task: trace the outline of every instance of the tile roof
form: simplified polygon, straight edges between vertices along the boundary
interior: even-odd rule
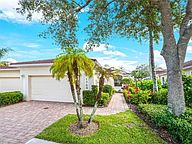
[[[48,59],[46,60],[38,60],[30,61],[20,62],[12,63],[9,65],[17,65],[30,64],[42,64],[53,63],[54,59]],[[96,59],[92,59],[94,61],[98,61]]]
[[[183,68],[192,67],[192,60],[185,62],[183,66]]]

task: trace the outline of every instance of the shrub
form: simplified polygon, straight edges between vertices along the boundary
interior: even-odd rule
[[[93,95],[95,94],[91,91],[93,90],[84,90],[83,93],[83,103],[86,105],[93,106],[95,103],[96,99],[96,95]]]
[[[185,101],[187,106],[192,107],[192,76],[189,76],[183,75],[182,79],[183,79],[184,92],[185,96]]]
[[[148,103],[151,98],[151,92],[148,90],[144,91],[140,90],[133,90],[133,89],[130,91],[129,91],[125,89],[123,92],[123,95],[126,101],[127,102],[129,103],[138,105],[139,104],[144,103],[144,104]]]
[[[99,101],[99,105],[102,106],[107,106],[111,99],[110,95],[108,94],[110,93],[102,93],[101,99]]]
[[[0,106],[3,106],[16,103],[23,101],[23,94],[21,92],[17,91],[13,92],[6,92],[0,93]]]
[[[186,113],[184,114],[179,118],[168,112],[167,107],[168,106],[162,105],[151,105],[153,104],[147,105],[142,104],[138,106],[140,111],[141,112],[146,115],[148,119],[152,121],[158,127],[162,127],[167,129],[167,130],[175,140],[179,141],[179,143],[182,143],[187,144],[192,143],[192,122],[191,124],[192,116],[192,109],[187,109]]]
[[[153,88],[153,81],[151,80],[141,80],[143,81],[139,81],[137,85],[141,90],[151,90],[152,92]],[[158,89],[161,89],[162,87],[161,82],[162,81],[158,80],[157,79]]]
[[[84,90],[83,93],[83,103],[88,106],[94,106],[95,102],[96,102],[96,98],[98,91],[98,86],[96,85],[92,85],[92,90]],[[103,106],[108,106],[106,105],[110,102],[111,98],[112,97],[108,94],[110,93],[102,93],[101,99],[99,100],[98,105]]]
[[[128,96],[129,98],[131,103],[134,104],[138,105],[139,104],[147,104],[151,97],[151,93],[150,95],[151,92],[148,90],[144,90],[146,91],[139,90],[137,93],[133,94],[129,94]]]
[[[162,104],[166,105],[167,104],[167,100],[168,90],[166,89],[162,89],[157,92],[152,96],[152,103],[157,104]]]
[[[112,96],[112,93],[113,89],[111,85],[104,85],[103,92],[105,93],[109,93],[110,96]]]

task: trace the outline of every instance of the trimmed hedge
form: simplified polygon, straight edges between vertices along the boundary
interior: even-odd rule
[[[12,104],[17,103],[23,101],[23,94],[21,92],[17,91],[13,92],[6,92],[0,93],[0,106],[3,106]]]
[[[110,96],[112,96],[113,92],[113,87],[110,85],[104,85],[103,92],[105,93],[109,93]]]
[[[185,113],[178,118],[169,112],[168,113],[167,106],[163,105],[144,104],[140,104],[139,107],[139,111],[141,112],[158,127],[162,127],[165,128],[169,132],[172,137],[180,143],[187,144],[191,144],[192,142],[192,109],[188,108]]]
[[[84,90],[83,93],[83,103],[88,106],[94,106],[94,105],[96,101],[96,96],[98,92],[98,86],[96,85],[92,85],[92,90]],[[101,98],[98,103],[99,106],[107,106],[111,99],[112,95],[112,91],[111,90],[111,95],[108,94],[110,93],[107,93],[103,92]],[[106,89],[108,90],[108,86]]]
[[[161,104],[166,105],[167,103],[168,89],[162,89],[160,90],[153,95],[152,98],[152,103],[157,104]]]

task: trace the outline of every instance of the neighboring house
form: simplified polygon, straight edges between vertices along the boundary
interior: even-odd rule
[[[130,78],[130,73],[123,70],[122,71],[121,69],[120,74],[117,78],[114,79],[114,89],[117,91],[122,91],[123,84],[122,81],[124,78]]]
[[[0,90],[1,92],[10,91],[22,91],[25,97],[25,101],[26,100],[53,101],[62,102],[73,102],[69,83],[67,77],[59,81],[54,79],[51,74],[50,72],[50,68],[53,62],[53,58],[48,60],[41,60],[24,62],[12,63],[8,66],[0,67]],[[97,77],[94,73],[94,77],[89,78],[84,74],[82,74],[81,79],[81,90],[87,90],[91,89],[91,86],[97,84],[98,80],[97,81]],[[93,59],[94,62],[98,63],[97,60]]]
[[[192,60],[185,62],[183,66],[183,72],[187,75],[192,75]]]
[[[156,70],[156,74],[157,78],[161,80],[162,84],[166,84],[165,83],[167,79],[167,73],[166,69],[158,68]],[[183,66],[183,73],[185,73],[187,75],[192,75],[192,60],[185,62]]]

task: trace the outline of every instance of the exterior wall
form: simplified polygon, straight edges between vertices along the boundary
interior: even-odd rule
[[[187,75],[192,75],[192,66],[191,68],[183,70],[183,72]]]
[[[23,85],[22,91],[24,95],[26,100],[30,100],[30,84],[29,77],[38,76],[51,76],[50,69],[51,64],[50,66],[41,66],[25,67],[21,67],[20,70],[22,82],[22,87]],[[80,86],[81,84],[81,91],[86,90],[90,90],[92,85],[94,84],[94,76],[90,78],[89,78],[83,73],[82,73],[80,81],[81,81]],[[68,82],[67,76],[66,78],[66,82]]]
[[[22,89],[21,81],[20,76],[19,70],[0,70],[0,92],[18,91],[21,91]]]

